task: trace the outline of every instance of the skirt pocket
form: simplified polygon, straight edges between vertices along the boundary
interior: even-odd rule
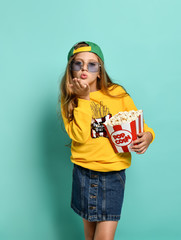
[[[126,178],[125,170],[126,169],[122,170],[118,172],[117,171],[117,176],[123,186],[123,188],[125,188],[125,184]]]

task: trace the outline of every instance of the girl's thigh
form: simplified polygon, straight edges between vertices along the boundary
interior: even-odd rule
[[[90,222],[87,220],[83,218],[84,227],[85,239],[86,240],[93,240],[94,235],[96,227],[96,222]]]
[[[119,221],[100,221],[102,222],[97,222],[96,227],[94,238],[94,240],[102,240],[100,239],[109,240],[114,240],[114,238],[118,222]]]

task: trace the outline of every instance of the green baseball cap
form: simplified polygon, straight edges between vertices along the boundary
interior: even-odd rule
[[[74,55],[75,53],[84,52],[90,52],[94,53],[100,57],[103,62],[104,62],[104,57],[100,47],[96,44],[92,42],[86,41],[82,41],[84,42],[79,42],[74,45],[70,50],[68,54],[68,62],[70,58],[70,57]],[[75,49],[75,47],[79,44],[81,43],[85,43],[89,46],[78,47],[80,48]]]

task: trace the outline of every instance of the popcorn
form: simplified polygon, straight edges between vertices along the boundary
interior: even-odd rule
[[[123,152],[131,152],[130,148],[132,145],[132,141],[136,140],[137,138],[137,134],[141,132],[143,132],[143,123],[144,125],[143,118],[143,111],[141,110],[136,111],[132,110],[128,112],[126,111],[117,113],[117,114],[113,116],[104,123],[104,126],[108,134],[109,138],[110,141],[116,153]]]

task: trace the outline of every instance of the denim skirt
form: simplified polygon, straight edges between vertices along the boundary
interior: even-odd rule
[[[125,174],[125,170],[106,172],[101,172],[90,170],[74,164],[73,173],[72,184],[71,207],[77,214],[86,219],[90,222],[101,221],[116,221],[120,220],[121,211],[123,202],[125,185],[126,176]]]

